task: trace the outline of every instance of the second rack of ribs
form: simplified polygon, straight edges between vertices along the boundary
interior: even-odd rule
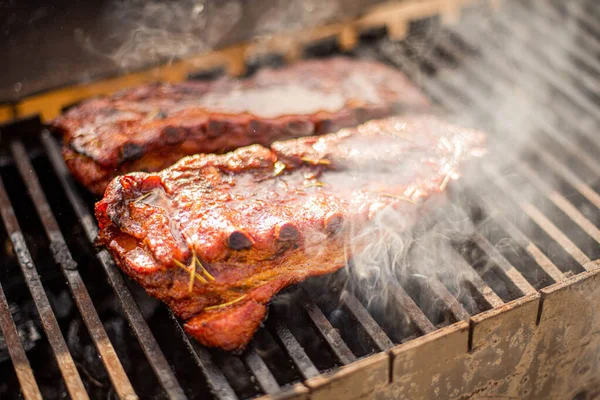
[[[388,116],[399,109],[420,109],[428,106],[428,101],[402,73],[377,62],[342,58],[334,58],[329,60],[306,60],[281,69],[264,68],[249,79],[239,80],[226,77],[210,82],[199,81],[176,84],[147,85],[123,91],[112,96],[89,100],[72,108],[53,122],[53,127],[63,134],[63,153],[67,165],[76,179],[93,192],[101,194],[114,176],[133,171],[158,171],[171,165],[184,156],[200,153],[221,153],[252,144],[268,145],[277,140],[327,133],[374,118]]]

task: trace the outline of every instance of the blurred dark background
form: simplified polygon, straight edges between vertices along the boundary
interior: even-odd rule
[[[283,30],[296,30],[356,16],[368,7],[381,0],[339,0],[333,1],[311,0],[97,0],[55,0],[51,2],[40,0],[0,0],[0,52],[5,63],[0,79],[0,103],[17,101],[30,95],[74,83],[83,83],[103,77],[108,77],[235,43],[252,37],[263,36]]]

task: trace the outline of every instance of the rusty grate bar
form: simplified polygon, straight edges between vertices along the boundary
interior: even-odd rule
[[[0,177],[0,213],[10,239],[29,290],[32,296],[47,337],[68,390],[71,397],[78,399],[89,399],[88,395],[69,351],[41,282],[17,220],[3,182]]]
[[[536,293],[537,291],[509,261],[500,253],[496,247],[492,244],[479,232],[475,232],[473,236],[473,240],[490,258],[496,265],[502,269],[502,270],[515,285],[522,295],[527,295]]]
[[[257,381],[258,384],[265,394],[274,394],[280,391],[280,387],[277,381],[263,360],[258,354],[252,342],[248,347],[243,357],[247,366],[252,372]]]
[[[346,308],[354,317],[359,323],[379,350],[384,351],[390,349],[394,344],[356,297],[352,294],[346,291],[342,295],[341,299]]]
[[[276,322],[268,321],[267,323],[275,339],[290,357],[294,365],[305,380],[319,375],[320,373],[292,333],[279,318]]]
[[[557,163],[554,157],[548,152],[545,149],[539,148],[537,154],[544,162],[547,165],[558,175],[568,182],[573,187],[584,197],[600,210],[600,194],[594,190],[586,183],[568,168],[561,163]]]
[[[491,308],[496,308],[501,306],[505,303],[472,268],[456,250],[451,249],[449,253],[451,258],[451,262],[463,273],[466,279],[473,287],[479,296],[486,301]]]
[[[184,343],[192,355],[196,364],[202,372],[211,390],[216,397],[220,399],[237,399],[238,397],[222,372],[215,364],[212,360],[211,356],[208,351],[193,339],[190,338],[185,331],[182,324],[173,313],[169,309],[169,316],[173,321]]]
[[[356,360],[356,357],[348,347],[339,334],[334,328],[318,306],[310,300],[304,288],[299,291],[300,300],[311,321],[321,335],[325,340],[329,347],[340,362],[344,365],[349,364]]]
[[[379,48],[381,55],[386,59],[402,69],[417,82],[423,86],[430,95],[437,99],[447,99],[448,95],[442,87],[433,80],[426,78],[422,71],[415,62],[406,56],[402,44],[389,41],[384,41]],[[486,301],[491,308],[499,307],[505,303],[471,267],[456,250],[450,248],[451,260],[452,264],[456,266],[465,277],[480,298]],[[452,110],[455,105],[448,101],[445,105]]]
[[[523,211],[554,240],[566,251],[585,269],[589,268],[590,259],[561,231],[555,224],[536,207],[529,202],[521,199],[502,175],[490,168],[483,167],[485,172],[493,181],[496,184],[516,202],[517,202]]]
[[[511,263],[492,243],[483,232],[487,222],[498,224],[555,282],[563,281],[565,276],[531,239],[505,217],[506,211],[482,198],[475,197],[475,202],[491,219],[477,224],[477,234],[472,238],[473,242],[502,272],[521,294],[534,293],[535,289],[529,281]],[[180,388],[153,335],[143,318],[121,274],[106,251],[101,251],[98,256],[129,320],[138,319],[133,329],[161,383],[170,398]],[[458,113],[464,112],[464,104],[477,103],[485,94],[472,83],[465,88],[465,77],[446,70],[435,77],[428,77],[413,59],[402,61],[402,69],[410,71],[409,75],[417,78],[431,95],[445,104],[447,108]],[[219,398],[237,398],[238,385],[234,391],[230,374],[225,374],[216,364],[220,359],[218,354],[206,349],[187,336],[181,328],[181,323],[176,320],[175,325],[210,387],[213,395]],[[597,242],[600,230],[569,201],[567,196],[551,189],[545,181],[546,177],[530,167],[528,163],[515,165],[517,172],[529,181],[572,221]],[[318,375],[322,367],[308,355],[286,325],[276,315],[267,322],[272,336],[284,352],[288,354],[295,368],[304,379]],[[345,366],[358,359],[318,306],[303,294],[302,306],[310,322],[338,361]],[[77,191],[66,169],[60,172],[55,163],[62,164],[57,144],[46,134],[41,137],[56,173],[89,239],[93,240],[97,233],[95,220]],[[371,342],[382,351],[392,346],[392,341],[355,296],[346,293],[343,299],[344,307],[358,323],[358,327],[366,332]],[[266,394],[277,395],[281,392],[280,384],[252,343],[247,352],[239,358],[249,374],[254,375],[254,385]],[[492,308],[500,307],[505,303],[488,284],[496,288],[486,276],[482,275],[453,248],[454,256],[450,262],[458,267],[468,277],[466,283],[480,298]],[[600,195],[573,171],[572,167],[552,159],[552,154],[544,149],[535,149],[531,151],[536,153],[546,164],[594,205],[600,205]],[[561,144],[565,143],[565,149],[582,160],[592,171],[600,172],[600,163],[587,153],[578,142],[564,134],[550,121],[538,116],[536,122],[544,134]],[[433,332],[437,328],[412,298],[403,287],[399,285],[394,292],[396,304],[410,319],[415,327],[423,333]],[[468,319],[470,314],[438,278],[428,277],[428,285],[451,314],[458,320]],[[541,229],[564,248],[570,239],[535,206],[531,205],[529,218],[541,225]],[[469,57],[468,63],[460,63],[465,72],[479,71],[476,77],[486,79],[486,68],[477,69],[474,65],[495,64],[486,57],[475,58]],[[577,108],[552,106],[557,108],[556,114],[574,124],[579,113],[587,113],[586,106],[578,103]],[[494,89],[505,90],[502,85],[511,81],[510,64],[491,65],[488,71],[504,71],[506,78],[491,82]],[[446,50],[450,48],[450,56],[462,53],[453,49],[452,33],[449,37],[444,37],[438,46]],[[446,63],[434,53],[426,55],[425,59],[438,70]],[[578,50],[569,50],[562,41],[556,47],[576,54],[580,59],[589,63],[589,57]],[[506,187],[495,179],[496,170],[485,172],[494,179],[494,186],[505,192]],[[523,41],[523,48],[528,48],[528,32],[520,28],[519,38]],[[544,32],[548,30],[544,19],[535,23],[536,32]],[[475,114],[481,114],[486,103],[482,102],[475,109]],[[549,80],[549,74],[557,73],[549,67],[548,74],[541,78],[540,82]],[[572,68],[572,63],[558,60],[557,65]],[[531,70],[540,61],[533,57],[528,66]],[[175,385],[175,391],[166,390],[171,377]],[[385,56],[397,63],[405,56],[395,57],[389,54]],[[471,101],[457,100],[451,92],[464,96]],[[36,208],[45,202],[32,195]],[[29,180],[22,164],[19,169],[25,181]],[[548,53],[544,61],[556,61],[553,53]],[[574,246],[570,254],[577,257],[578,246],[571,242]],[[495,27],[508,27],[509,23],[496,23]],[[580,258],[580,263],[589,264],[589,256],[587,260]],[[568,97],[580,93],[573,89]],[[392,44],[397,49],[402,49],[402,45]],[[147,337],[139,334],[147,330]],[[521,205],[521,208],[528,209],[529,205]],[[16,159],[19,151],[13,150]],[[148,354],[149,349],[158,353]],[[49,225],[42,221],[47,230]],[[493,40],[483,37],[484,41]],[[535,86],[531,82],[528,87]],[[159,375],[164,372],[163,379]]]
[[[499,173],[496,169],[484,164],[483,170],[491,179],[497,185],[516,202],[527,215],[551,237],[558,243],[585,269],[589,268],[590,259],[547,217],[535,206],[529,202],[522,199],[518,195],[512,188],[503,175]],[[466,81],[461,79],[459,82],[454,84],[454,87],[463,87],[463,92],[467,94],[477,102],[481,104],[486,104],[484,96],[475,94],[470,85],[469,88],[464,87]],[[501,131],[510,137],[514,137],[506,128]]]
[[[556,282],[564,281],[566,278],[563,273],[531,240],[514,225],[504,217],[502,212],[491,202],[475,194],[471,194],[477,198],[477,204],[485,210],[488,215],[492,216],[494,220],[500,227],[506,231],[513,240],[529,253],[541,268]],[[488,222],[486,221],[479,227],[482,228]]]
[[[519,172],[524,176],[541,192],[548,198],[562,211],[572,220],[578,225],[593,239],[600,244],[600,230],[559,192],[543,180],[533,169],[523,162],[518,162]]]
[[[600,196],[566,166],[559,162],[553,157],[543,148],[538,147],[533,150],[552,170],[564,179],[594,205],[600,208]],[[572,205],[555,194],[549,194],[550,199],[564,212],[588,233],[596,241],[598,237],[595,227],[584,217]],[[561,144],[565,145],[566,149],[579,158],[584,160],[587,167],[600,174],[600,168],[595,160],[590,160],[582,149],[567,143],[562,140]],[[539,180],[534,175],[525,171],[525,172],[535,185]],[[561,137],[567,137],[557,132],[551,136],[554,138]],[[548,131],[548,122],[543,120],[540,122]],[[570,122],[576,126],[574,118],[577,118],[570,115]],[[569,108],[562,107],[558,110],[565,110]],[[500,63],[493,63],[497,67]]]
[[[453,295],[449,291],[437,277],[429,275],[431,276],[427,276],[427,283],[432,289],[456,319],[457,321],[466,320],[470,319],[470,315],[467,311]]]
[[[432,332],[437,329],[433,324],[421,310],[413,300],[406,292],[403,287],[395,283],[390,283],[391,287],[391,294],[396,301],[407,314],[416,327],[424,334]]]
[[[108,374],[115,389],[120,398],[134,399],[138,398],[102,324],[83,281],[77,269],[77,263],[73,260],[61,231],[44,194],[37,175],[22,143],[17,141],[11,144],[14,159],[43,225],[50,242],[50,247],[56,262],[60,265],[61,269],[67,279],[70,288],[87,328],[105,366]]]
[[[30,365],[14,322],[1,284],[0,285],[0,328],[7,346],[13,365],[15,371],[21,387],[22,394],[26,400],[41,400],[42,396]]]
[[[138,339],[143,350],[160,383],[170,399],[186,399],[185,395],[162,352],[124,280],[107,251],[102,249],[97,255],[121,304],[131,326]],[[89,241],[93,243],[97,235],[97,228],[94,221],[83,200],[77,192],[73,181],[65,165],[59,148],[57,144],[47,131],[41,135],[41,139],[53,168],[73,208],[83,227]]]

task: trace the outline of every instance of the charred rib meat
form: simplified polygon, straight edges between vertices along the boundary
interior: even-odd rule
[[[205,345],[231,350],[243,349],[265,317],[268,303],[277,292],[309,277],[330,273],[346,265],[348,235],[364,226],[382,209],[391,208],[407,216],[407,230],[412,218],[418,214],[418,204],[433,194],[442,192],[449,179],[457,178],[464,161],[483,152],[484,138],[480,132],[455,127],[428,115],[370,121],[356,128],[343,129],[336,133],[277,142],[269,148],[258,145],[241,148],[223,155],[197,155],[188,157],[158,173],[134,173],[119,177],[111,182],[104,197],[95,207],[100,227],[100,242],[108,248],[121,268],[138,282],[152,295],[166,302],[185,323],[187,331]]]
[[[63,153],[68,167],[77,180],[99,195],[114,176],[133,171],[157,171],[173,164],[184,156],[199,153],[221,153],[252,144],[268,145],[277,140],[333,132],[342,127],[353,126],[368,119],[386,116],[400,108],[412,109],[425,107],[428,102],[403,74],[377,62],[335,58],[330,60],[304,61],[282,69],[262,69],[254,77],[244,80],[225,78],[210,82],[189,82],[172,85],[148,85],[123,91],[113,96],[90,100],[74,107],[53,122],[54,128],[63,133],[64,142]]]

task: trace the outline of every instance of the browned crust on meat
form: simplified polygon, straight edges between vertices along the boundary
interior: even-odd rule
[[[451,173],[456,174],[464,161],[483,149],[484,137],[480,132],[459,129],[431,117],[421,117],[406,120],[397,118],[370,122],[360,127],[318,137],[310,137],[275,143],[270,149],[257,145],[247,147],[222,155],[206,154],[187,157],[159,173],[134,173],[116,178],[110,184],[103,199],[96,204],[96,216],[100,226],[99,243],[107,247],[121,269],[143,286],[149,294],[164,301],[185,323],[186,330],[203,344],[228,350],[243,350],[266,314],[266,307],[274,295],[283,289],[311,277],[331,273],[346,265],[346,259],[366,245],[355,239],[348,248],[349,227],[357,233],[381,210],[392,210],[402,216],[406,227],[410,227],[419,215],[418,202],[443,191]],[[405,161],[410,173],[408,179],[387,167]],[[375,168],[375,174],[359,179],[353,174],[344,176],[347,171],[360,172],[364,168]],[[382,146],[393,151],[383,154],[370,152],[369,146],[378,151]],[[422,168],[412,169],[420,159]],[[190,275],[192,266],[199,276]],[[237,243],[231,243],[235,232]],[[416,154],[423,158],[411,159]]]
[[[109,97],[93,99],[74,107],[51,123],[52,127],[63,134],[64,147],[63,152],[68,168],[78,181],[95,193],[102,193],[112,178],[118,175],[134,171],[157,171],[171,165],[183,156],[200,153],[221,153],[252,144],[268,145],[276,140],[332,132],[343,127],[352,126],[373,118],[380,118],[402,109],[416,109],[427,107],[429,102],[402,73],[377,62],[342,58],[303,61],[286,68],[260,70],[256,76],[241,82],[244,87],[276,87],[291,83],[315,87],[319,90],[335,92],[351,74],[358,73],[374,88],[379,99],[371,101],[366,89],[363,97],[346,95],[344,107],[336,111],[317,111],[306,114],[291,114],[268,118],[246,112],[224,113],[196,106],[178,109],[180,103],[215,93],[227,93],[239,89],[240,84],[230,78],[225,78],[212,82],[188,82],[174,85],[160,84],[147,85],[126,90]]]

